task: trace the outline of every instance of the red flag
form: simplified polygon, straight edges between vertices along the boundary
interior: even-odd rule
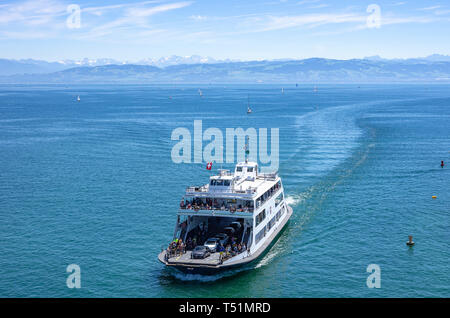
[[[211,170],[212,166],[212,162],[208,162],[210,163],[207,163],[206,168],[207,170]]]

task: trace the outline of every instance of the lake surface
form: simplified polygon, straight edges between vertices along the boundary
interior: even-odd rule
[[[0,297],[450,297],[450,85],[322,85],[314,92],[314,85],[296,85],[157,86],[115,85],[63,86],[54,85],[26,86],[2,85],[0,91]],[[205,163],[177,164],[171,161],[171,132],[178,127],[187,127],[192,133],[194,120],[203,120],[203,130],[214,126],[225,132],[225,128],[280,128],[280,172],[288,200],[294,211],[291,221],[281,237],[264,258],[250,269],[227,275],[207,277],[175,274],[157,261],[157,254],[172,238],[178,205],[187,186],[206,183],[210,173],[205,168]],[[77,263],[81,268],[81,289],[69,289],[66,285],[66,266]],[[381,289],[369,289],[366,285],[368,264],[378,264],[381,270]],[[409,235],[413,235],[416,245],[411,249],[405,245]],[[254,113],[246,115],[247,95]],[[443,168],[439,167],[442,159],[447,165]],[[213,171],[221,167],[214,163]]]

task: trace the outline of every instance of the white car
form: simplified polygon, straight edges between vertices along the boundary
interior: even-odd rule
[[[217,238],[209,238],[204,244],[204,246],[208,248],[212,253],[216,252],[216,249],[218,245],[219,241],[219,239]]]

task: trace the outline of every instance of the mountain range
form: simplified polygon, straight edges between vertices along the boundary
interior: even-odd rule
[[[338,60],[334,59],[314,58],[300,60],[290,59],[254,61],[219,60],[197,56],[183,57],[175,56],[157,59],[147,59],[134,63],[105,59],[92,60],[88,59],[77,61],[69,60],[57,62],[50,62],[31,60],[10,60],[0,59],[0,83],[276,83],[328,83],[371,83],[394,82],[450,82],[450,56],[436,54],[425,58],[403,59],[384,59],[378,56],[367,57],[362,59]]]
[[[198,55],[186,56],[182,56],[172,55],[172,56],[157,58],[147,58],[135,62],[125,61],[121,61],[114,59],[107,58],[95,59],[84,58],[79,60],[73,60],[69,59],[52,62],[48,62],[43,60],[25,59],[20,60],[0,59],[0,76],[23,74],[34,74],[55,72],[75,67],[90,66],[117,65],[127,65],[131,64],[136,65],[148,65],[160,67],[164,67],[172,65],[187,64],[201,64],[218,63],[231,62],[234,60],[217,60],[211,57],[203,57]]]

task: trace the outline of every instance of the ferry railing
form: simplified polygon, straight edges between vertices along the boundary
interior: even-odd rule
[[[208,192],[208,189],[206,185],[202,185],[204,186],[191,186],[186,188],[186,192],[194,193],[195,192]]]
[[[251,194],[256,193],[257,189],[257,187],[248,187],[247,189],[243,190],[239,188],[236,188],[236,186],[232,187],[223,187],[218,188],[212,187],[211,188],[207,185],[203,185],[201,186],[190,186],[186,188],[186,193],[202,193],[211,191],[212,192],[216,192],[230,194],[236,193],[243,194]]]
[[[257,177],[265,179],[268,179],[273,180],[277,178],[278,176],[278,171],[274,172],[268,173],[262,173],[258,174],[258,176]]]
[[[180,209],[184,210],[205,211],[226,211],[234,213],[235,212],[239,213],[240,212],[252,213],[254,212],[254,208],[244,208],[224,207],[219,207],[221,206],[211,207],[212,206],[207,207],[193,206],[188,205],[186,206],[180,206]]]

